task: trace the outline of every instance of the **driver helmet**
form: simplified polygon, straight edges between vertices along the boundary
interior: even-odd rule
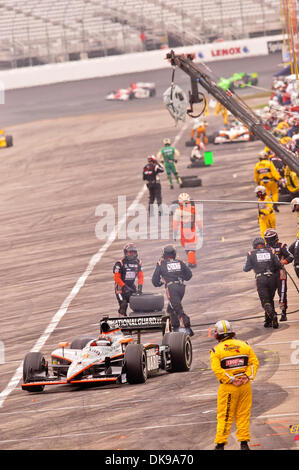
[[[148,162],[151,163],[156,163],[157,161],[156,157],[154,156],[156,155],[149,155],[147,158]]]
[[[178,200],[179,204],[186,204],[190,203],[190,201],[191,199],[189,194],[187,193],[181,193],[180,195],[179,193]]]
[[[225,320],[220,320],[215,324],[214,331],[214,337],[219,341],[225,340],[231,338],[235,337],[235,333],[229,321]]]
[[[265,242],[263,238],[261,237],[257,237],[253,240],[252,245],[253,249],[255,249],[259,246],[265,247]]]
[[[133,260],[137,259],[138,254],[136,246],[132,243],[128,243],[124,248],[124,256],[129,260]]]
[[[292,212],[299,212],[299,197],[295,198],[291,201]]]
[[[171,258],[175,259],[176,257],[176,250],[174,246],[172,245],[168,245],[164,247],[163,251],[162,256],[165,260],[167,258]]]
[[[264,233],[264,238],[266,242],[267,245],[273,246],[278,240],[278,235],[277,231],[271,228],[268,228]]]
[[[164,138],[163,140],[163,144],[166,145],[171,145],[171,140],[168,138]]]
[[[266,195],[266,190],[264,186],[260,185],[259,185],[255,188],[255,192],[256,196],[260,198]]]

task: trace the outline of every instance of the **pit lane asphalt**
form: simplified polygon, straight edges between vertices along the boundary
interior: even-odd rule
[[[204,244],[199,253],[199,265],[187,287],[184,305],[193,322],[196,334],[192,340],[194,348],[194,360],[191,372],[182,374],[160,374],[143,385],[95,388],[84,390],[68,387],[48,387],[43,394],[30,394],[21,390],[19,384],[6,399],[0,411],[1,432],[0,449],[212,449],[216,427],[216,396],[218,385],[209,368],[209,350],[215,342],[209,329],[220,317],[233,320],[239,338],[248,340],[260,359],[260,368],[253,386],[254,393],[251,428],[253,449],[291,449],[297,445],[287,426],[298,423],[298,364],[292,362],[293,342],[298,340],[298,312],[290,315],[288,321],[277,330],[265,330],[252,274],[242,272],[243,263],[252,240],[258,233],[255,208],[240,204],[204,205]],[[1,339],[5,346],[5,364],[0,364],[0,391],[4,390],[24,356],[34,345],[85,269],[90,259],[104,243],[95,236],[96,217],[95,210],[100,203],[111,202],[117,209],[117,195],[126,195],[129,206],[142,186],[141,171],[146,155],[156,151],[166,135],[174,138],[179,132],[164,109],[148,101],[139,109],[132,109],[129,102],[121,113],[96,113],[83,116],[52,119],[13,126],[15,147],[1,151],[1,194],[0,209],[3,240],[1,247],[1,276],[5,282],[1,289]],[[188,170],[189,150],[184,144],[189,137],[191,121],[188,126],[177,145],[182,154],[178,168],[182,175],[198,174],[203,180],[202,187],[187,190],[194,198],[215,199],[253,199],[252,173],[261,142],[212,147],[215,164],[208,168]],[[97,332],[98,319],[105,314],[115,314],[116,304],[113,292],[112,263],[120,257],[125,240],[116,239],[89,276],[43,349],[47,358],[60,340],[70,340],[79,334]],[[145,273],[145,291],[153,291],[150,281],[154,266],[167,240],[136,240]],[[285,242],[292,243],[296,233],[296,221],[287,207],[283,207],[277,217],[277,230]],[[165,176],[162,180],[163,202],[172,203],[181,189],[169,190]],[[289,281],[289,311],[297,310],[297,294]],[[227,448],[237,449],[238,445],[233,432]],[[178,254],[184,259],[184,252],[178,246]],[[141,201],[147,205],[147,193]],[[287,270],[295,278],[292,266]]]

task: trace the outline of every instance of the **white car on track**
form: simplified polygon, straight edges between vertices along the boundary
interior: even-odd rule
[[[155,96],[156,92],[156,87],[155,83],[149,82],[138,82],[134,83],[131,83],[128,88],[121,88],[116,91],[113,91],[107,94],[106,100],[127,101],[135,98],[138,99],[142,99],[149,98]]]

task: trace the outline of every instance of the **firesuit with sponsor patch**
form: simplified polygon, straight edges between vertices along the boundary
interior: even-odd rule
[[[144,279],[142,266],[141,262],[138,258],[134,259],[130,259],[126,256],[115,263],[113,269],[115,285],[115,292],[119,305],[119,314],[126,316],[127,309],[130,298],[132,294],[137,292],[137,289],[135,284],[136,278],[138,283],[138,292],[141,294]]]
[[[260,300],[262,306],[265,311],[265,327],[273,326],[274,328],[278,328],[277,317],[274,305],[274,298],[277,284],[276,281],[277,273],[281,268],[281,264],[277,256],[272,252],[271,248],[267,248],[260,245],[255,249],[249,252],[248,252],[245,264],[243,269],[246,273],[253,269],[255,273],[257,290]]]
[[[273,202],[270,196],[268,195],[267,195],[263,198],[258,198],[258,224],[259,222],[261,236],[264,237],[264,235],[265,231],[269,228],[271,228],[275,229],[276,225],[276,219],[275,214],[273,208]]]
[[[277,170],[273,162],[265,157],[265,158],[260,160],[255,166],[254,171],[254,180],[258,185],[262,185],[265,187],[267,194],[271,196],[274,203],[278,202],[279,198],[279,188],[278,183],[281,179],[280,173]]]
[[[180,325],[180,320],[182,320],[183,325],[185,328],[187,333],[193,335],[190,324],[190,318],[184,311],[182,304],[182,300],[185,293],[185,286],[184,281],[189,281],[192,276],[192,272],[188,266],[181,260],[174,258],[161,258],[157,264],[152,277],[152,282],[155,287],[160,287],[164,282],[166,290],[169,303],[168,304],[167,311],[170,315],[171,323],[173,331],[179,331]]]
[[[157,155],[158,159],[163,162],[171,190],[173,187],[173,183],[172,176],[173,174],[178,184],[181,185],[182,181],[178,173],[176,163],[181,153],[174,147],[167,143],[160,150]]]
[[[226,444],[228,439],[233,421],[235,420],[237,431],[237,438],[240,442],[245,441],[250,441],[250,430],[249,430],[252,399],[251,382],[255,378],[259,364],[259,362],[252,348],[246,342],[233,338],[221,340],[210,352],[211,367],[220,384],[218,391],[217,410],[217,430],[215,440],[215,444]],[[237,386],[232,383],[235,378],[246,374],[249,380],[244,384]]]

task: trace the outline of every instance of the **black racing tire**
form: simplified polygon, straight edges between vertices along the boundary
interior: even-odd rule
[[[10,135],[9,135],[5,137],[6,139],[6,143],[7,147],[9,147],[13,146],[13,137]]]
[[[83,349],[89,341],[91,341],[95,339],[94,337],[88,336],[82,336],[76,338],[71,342],[70,349]]]
[[[140,295],[135,295],[133,294],[130,298],[129,304],[131,309],[135,312],[152,312],[159,311],[163,310],[164,304],[164,295],[160,293],[143,293]]]
[[[34,376],[40,374],[45,371],[47,376],[48,370],[47,363],[42,353],[38,352],[30,352],[26,354],[23,363],[23,383],[27,383],[31,381]],[[26,390],[30,392],[42,392],[45,386],[41,385],[35,385],[37,386],[26,387]]]
[[[181,187],[198,187],[202,186],[202,180],[199,178],[193,178],[195,179],[183,180],[182,181]]]
[[[191,340],[189,335],[183,332],[171,332],[167,333],[163,336],[162,345],[166,345],[170,347],[171,361],[171,367],[167,372],[182,372],[189,371],[191,367],[192,361],[192,345]]]
[[[196,141],[192,139],[189,139],[191,140],[185,142],[185,146],[188,147],[194,147],[196,143]]]
[[[181,176],[181,180],[184,181],[184,180],[188,180],[192,179],[197,178],[197,175],[189,175],[187,176]]]
[[[125,351],[124,362],[127,379],[129,384],[138,384],[146,382],[148,373],[147,374],[146,353],[143,344],[128,344]]]
[[[154,89],[150,89],[150,97],[152,97],[156,96],[156,89],[152,88]]]

